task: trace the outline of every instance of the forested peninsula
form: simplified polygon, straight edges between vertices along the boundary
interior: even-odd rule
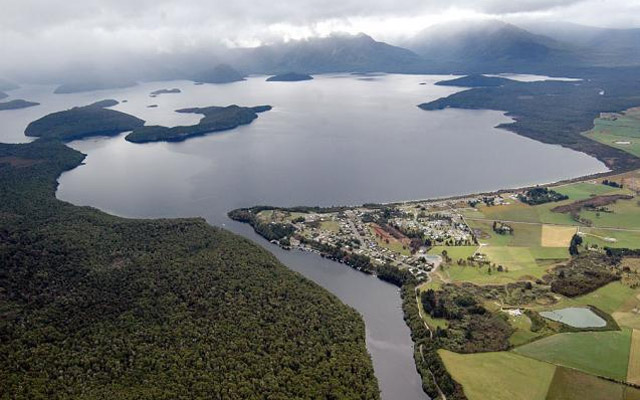
[[[25,136],[39,137],[69,141],[94,136],[114,136],[144,125],[144,121],[128,114],[106,108],[119,104],[114,100],[104,100],[86,106],[74,108],[50,114],[30,123],[25,130]]]
[[[13,100],[5,102],[0,102],[0,111],[7,110],[12,110],[26,108],[39,105],[39,103],[35,102],[28,101],[20,99],[15,99],[17,100]]]
[[[545,143],[556,144],[589,154],[604,162],[610,168],[616,170],[630,170],[640,168],[640,159],[626,152],[589,139],[581,134],[593,128],[595,119],[603,112],[619,112],[635,106],[640,103],[640,82],[635,77],[638,69],[630,68],[594,69],[582,71],[583,80],[576,82],[554,81],[520,82],[505,79],[496,86],[474,88],[453,94],[447,97],[418,105],[422,110],[438,110],[448,108],[475,109],[489,109],[503,111],[509,116],[515,118],[514,122],[498,125],[500,127]],[[491,82],[484,79],[479,83],[477,76],[457,81],[486,84]]]
[[[13,399],[56,398],[117,399],[231,399],[294,398],[379,399],[377,383],[365,344],[365,327],[359,315],[323,289],[283,266],[266,250],[224,230],[212,227],[201,219],[134,220],[115,217],[92,208],[75,206],[55,199],[58,175],[79,165],[85,156],[55,140],[40,139],[28,144],[0,144],[0,314],[0,393],[11,393]]]

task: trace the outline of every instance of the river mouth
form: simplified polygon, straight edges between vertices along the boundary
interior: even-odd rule
[[[445,110],[426,113],[415,106],[464,89],[433,85],[452,76],[378,75],[366,78],[342,74],[317,76],[313,81],[282,84],[267,83],[262,76],[226,85],[196,85],[187,81],[145,83],[131,88],[64,95],[52,95],[53,88],[26,87],[10,93],[37,102],[42,106],[0,113],[0,122],[5,128],[0,139],[5,142],[28,141],[22,133],[28,123],[48,113],[109,98],[128,101],[114,107],[155,124],[169,126],[194,124],[199,116],[172,112],[178,108],[236,104],[247,107],[266,103],[275,107],[250,124],[231,131],[190,139],[181,143],[130,144],[123,136],[87,139],[69,144],[87,155],[85,164],[61,175],[57,198],[79,205],[89,205],[119,216],[145,218],[202,216],[210,223],[245,236],[273,252],[285,265],[319,284],[360,312],[366,323],[367,344],[384,399],[426,399],[413,359],[413,348],[408,327],[404,324],[398,288],[314,254],[284,251],[257,236],[250,227],[229,220],[225,214],[232,209],[263,204],[279,206],[314,205],[349,205],[450,196],[560,180],[605,171],[604,165],[590,156],[557,146],[543,144],[493,127],[511,120],[497,111]],[[181,93],[149,98],[150,92],[164,88],[179,88]]]

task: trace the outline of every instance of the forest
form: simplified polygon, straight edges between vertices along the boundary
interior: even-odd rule
[[[378,399],[379,393],[370,358],[366,350],[364,323],[358,314],[323,289],[283,266],[269,253],[245,239],[209,225],[202,219],[135,220],[115,217],[92,208],[75,206],[55,199],[58,175],[79,165],[85,156],[53,140],[40,139],[28,144],[0,144],[0,361],[0,397],[8,399],[105,399],[281,399],[304,398],[343,399]]]
[[[154,125],[150,126],[142,126],[135,129],[125,137],[126,140],[136,143],[142,143],[160,141],[182,141],[191,137],[203,135],[209,133],[233,129],[241,125],[249,124],[258,117],[258,113],[264,112],[270,110],[271,106],[266,105],[253,107],[242,107],[235,105],[231,105],[226,107],[219,107],[215,106],[200,108],[190,108],[175,110],[179,113],[193,113],[205,115],[196,125],[186,126],[167,127]]]
[[[603,112],[619,112],[635,106],[640,102],[640,82],[637,78],[638,68],[603,68],[575,69],[571,73],[584,79],[577,82],[547,81],[525,82],[512,82],[499,86],[474,88],[453,94],[447,97],[418,105],[425,110],[438,110],[447,108],[478,109],[489,109],[503,111],[515,120],[498,126],[524,136],[546,143],[557,144],[592,155],[602,161],[610,168],[617,170],[635,169],[640,167],[640,160],[628,153],[591,140],[581,134],[593,128],[593,121]]]

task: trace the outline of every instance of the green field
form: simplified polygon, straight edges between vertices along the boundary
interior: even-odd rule
[[[557,367],[547,395],[547,400],[600,400],[604,399],[611,400],[624,400],[633,398],[633,394],[637,395],[640,391],[637,389],[629,387],[571,369],[562,367]]]
[[[614,120],[603,118],[597,118],[594,122],[594,128],[590,131],[585,133],[586,136],[594,140],[612,147],[614,147],[640,157],[640,112],[636,109],[632,109],[619,116]],[[630,144],[621,144],[615,142],[630,142]]]
[[[640,229],[640,206],[637,198],[627,200],[619,200],[615,203],[605,207],[613,212],[596,212],[583,210],[580,215],[592,221],[594,227],[610,227],[636,229]]]
[[[488,399],[497,400],[544,400],[553,377],[556,367],[550,364],[523,357],[513,353],[504,352],[466,354],[459,354],[443,350],[438,351],[447,369],[453,377],[457,381],[463,386],[465,395],[471,400],[484,400]]]
[[[539,360],[548,362],[561,366],[577,369],[592,374],[611,378],[623,381],[626,380],[631,340],[631,330],[625,328],[621,331],[564,333],[548,337],[515,349],[516,353]]]
[[[481,219],[538,223],[544,223],[566,225],[580,225],[568,213],[564,214],[550,211],[555,207],[598,195],[625,194],[630,194],[629,190],[615,188],[599,183],[579,182],[560,186],[553,187],[553,190],[568,196],[569,200],[547,203],[535,206],[531,206],[515,201],[508,205],[490,206],[480,206],[476,211],[466,210],[462,213],[469,219],[469,225],[482,224],[482,222],[473,219]],[[607,220],[605,216],[601,215],[602,220],[601,225],[605,227],[605,223],[614,224],[606,226],[624,227],[631,225],[638,228],[638,224],[633,225],[633,221],[627,221],[623,218]],[[624,201],[619,202],[623,205],[618,216],[638,205],[636,199],[627,201],[629,205],[624,205]],[[632,209],[634,218],[640,219],[640,213]],[[484,227],[489,227],[488,231],[481,226],[478,226],[487,232],[491,232],[491,226],[488,222]]]
[[[586,234],[583,239],[585,245],[597,245],[602,248],[606,247],[621,248],[640,248],[640,231],[624,231],[599,228],[587,228],[581,227],[580,231]],[[613,238],[615,241],[606,240],[605,238]]]
[[[460,259],[466,259],[474,254],[478,246],[435,246],[428,250],[428,254],[441,255],[443,250],[446,250],[448,255],[454,262]]]
[[[509,339],[510,344],[513,346],[519,346],[530,342],[537,337],[541,335],[541,333],[531,331],[531,322],[530,318],[526,315],[523,314],[518,316],[508,316],[508,320],[511,325],[516,329]]]
[[[629,361],[628,364],[627,378],[627,382],[629,382],[637,385],[640,384],[640,330],[633,330]]]
[[[570,197],[569,201],[583,200],[596,195],[603,195],[627,193],[627,191],[598,183],[586,182],[580,182],[554,187],[553,190]],[[568,201],[563,202],[553,203],[554,204],[563,204]]]
[[[479,284],[499,284],[512,282],[523,276],[523,271],[505,272],[498,272],[494,268],[490,274],[487,267],[481,267],[463,266],[455,264],[451,264],[441,269],[441,273],[446,281],[447,280],[458,282],[471,282]]]
[[[327,231],[336,233],[339,232],[340,228],[339,223],[333,220],[325,220],[327,221],[322,221],[320,224],[320,228]]]
[[[610,314],[612,314],[623,306],[623,305],[628,299],[632,299],[639,292],[619,282],[612,282],[600,288],[595,291],[585,295],[571,299],[566,299],[561,305],[567,304],[576,305],[592,305]]]

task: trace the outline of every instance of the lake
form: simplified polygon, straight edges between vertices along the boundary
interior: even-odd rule
[[[343,74],[317,76],[314,80],[301,82],[265,82],[265,77],[251,77],[247,81],[221,85],[196,85],[187,81],[145,83],[133,88],[54,96],[52,87],[28,86],[9,93],[12,97],[43,103],[35,108],[0,112],[1,140],[5,142],[29,141],[22,135],[27,123],[48,113],[109,98],[128,101],[114,107],[157,125],[195,124],[200,116],[172,112],[177,108],[234,104],[246,106],[269,104],[275,107],[250,124],[231,131],[195,138],[179,143],[133,144],[125,141],[123,136],[75,141],[69,145],[87,154],[85,164],[62,175],[57,197],[78,205],[89,205],[125,217],[203,216],[212,224],[223,226],[268,248],[288,267],[317,282],[361,313],[366,323],[367,344],[384,399],[426,399],[412,358],[412,343],[401,313],[398,288],[310,253],[284,251],[259,238],[249,227],[229,220],[225,215],[231,209],[262,204],[285,206],[298,205],[338,205],[396,201],[455,195],[555,181],[605,171],[605,166],[590,156],[557,146],[543,144],[494,127],[511,119],[496,111],[445,110],[429,112],[418,109],[415,105],[463,90],[433,84],[450,76],[390,75],[356,76]],[[165,88],[180,88],[182,93],[149,97],[150,92]]]

